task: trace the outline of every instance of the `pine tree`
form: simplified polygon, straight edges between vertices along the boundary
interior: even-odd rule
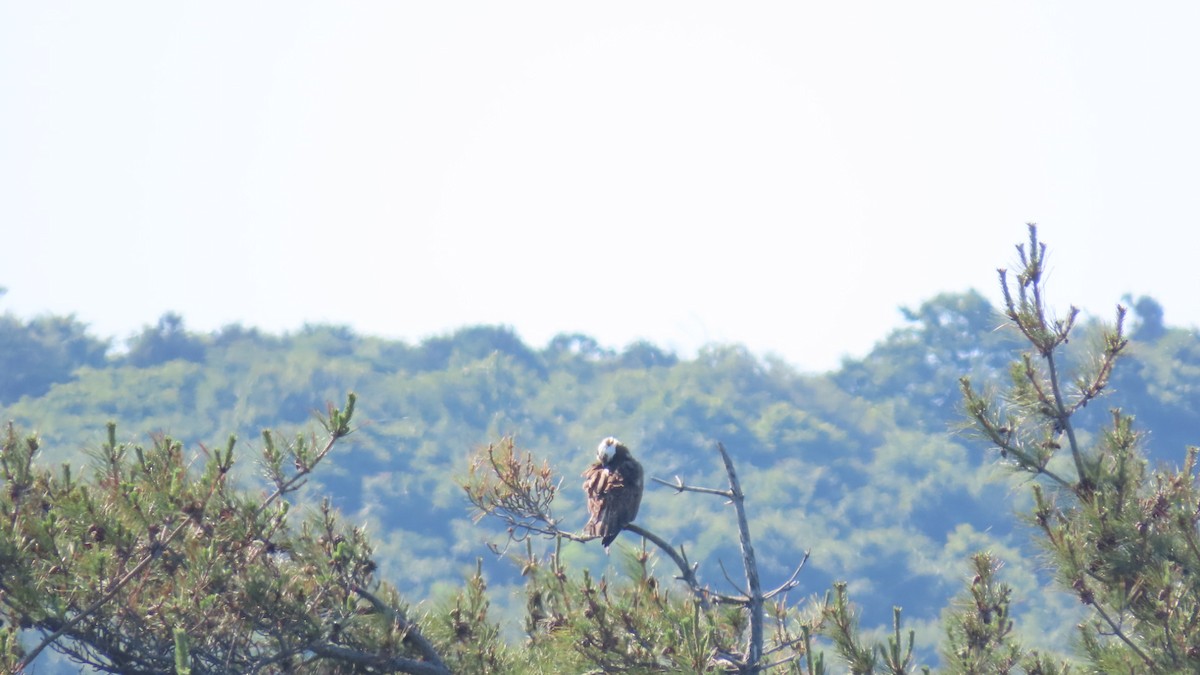
[[[1056,583],[1088,608],[1091,617],[1078,628],[1087,672],[1171,673],[1200,671],[1200,546],[1196,525],[1200,517],[1200,492],[1197,487],[1196,448],[1189,448],[1179,467],[1151,470],[1140,446],[1142,436],[1131,417],[1113,408],[1107,425],[1099,429],[1080,428],[1081,411],[1105,393],[1115,367],[1129,344],[1124,332],[1125,308],[1118,306],[1114,325],[1105,330],[1097,346],[1070,342],[1079,312],[1072,306],[1063,318],[1054,317],[1045,297],[1046,245],[1038,240],[1036,225],[1030,225],[1028,244],[1018,245],[1019,267],[1015,275],[998,270],[1007,324],[1023,336],[1029,348],[1011,367],[1011,383],[1003,391],[979,392],[966,377],[961,382],[966,410],[975,432],[993,446],[1013,471],[1034,476],[1032,521],[1038,540],[1049,553]],[[1002,645],[1002,636],[995,633],[985,641]],[[954,630],[965,636],[970,632],[962,621]],[[968,648],[973,640],[964,637],[958,642]]]
[[[67,464],[55,471],[35,464],[40,442],[9,425],[0,445],[0,606],[0,669],[20,672],[45,649],[53,649],[79,664],[120,673],[395,672],[442,674],[452,672],[417,624],[409,619],[394,590],[375,581],[371,546],[361,529],[344,527],[326,502],[310,517],[295,525],[286,497],[297,489],[340,440],[350,434],[355,398],[351,394],[344,408],[328,408],[322,437],[301,435],[287,443],[270,431],[263,434],[263,465],[269,478],[266,498],[239,489],[230,476],[235,459],[235,441],[205,452],[197,472],[179,443],[162,435],[149,447],[118,442],[115,423],[108,426],[107,442],[96,452],[91,476],[75,477]]]

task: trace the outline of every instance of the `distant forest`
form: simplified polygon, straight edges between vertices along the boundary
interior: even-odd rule
[[[587,518],[577,480],[601,438],[613,434],[630,446],[650,476],[716,485],[724,480],[716,443],[727,447],[741,474],[763,574],[769,583],[783,581],[806,551],[811,555],[792,598],[824,594],[836,580],[846,581],[866,626],[890,626],[892,606],[901,606],[924,654],[937,649],[940,611],[962,590],[970,554],[987,549],[1006,562],[1001,574],[1017,591],[1020,628],[1029,642],[1061,647],[1070,641],[1080,602],[1064,594],[1038,591],[1049,583],[1012,504],[1029,500],[1023,483],[996,469],[1002,459],[977,438],[966,437],[959,378],[967,374],[979,390],[1009,382],[1009,364],[1024,345],[986,296],[974,291],[943,294],[903,311],[905,324],[878,342],[869,354],[828,373],[804,373],[777,359],[756,355],[737,345],[713,344],[688,359],[643,341],[608,350],[586,335],[563,333],[544,345],[527,345],[505,326],[473,326],[414,344],[361,335],[341,325],[313,325],[280,336],[233,324],[211,334],[189,331],[182,315],[166,314],[118,349],[71,316],[0,317],[0,416],[42,439],[41,464],[85,467],[105,439],[105,423],[114,420],[120,440],[146,444],[158,433],[180,440],[188,453],[223,446],[231,433],[242,447],[257,448],[265,427],[307,433],[315,413],[356,393],[355,428],[299,494],[311,509],[326,495],[348,522],[367,527],[383,577],[413,602],[443,603],[482,562],[495,612],[516,617],[524,607],[519,570],[486,545],[504,546],[505,534],[487,521],[473,522],[460,483],[472,451],[508,436],[547,460],[564,481],[557,511],[577,530]],[[1113,375],[1109,393],[1082,412],[1102,424],[1113,407],[1135,417],[1151,460],[1178,466],[1188,446],[1200,443],[1200,343],[1195,329],[1168,326],[1155,299],[1130,299],[1130,353]],[[709,584],[724,584],[717,561],[737,562],[735,525],[719,500],[689,500],[658,484],[648,484],[638,522],[685,545]],[[564,553],[573,565],[599,571],[618,565],[619,556],[594,545],[572,547]],[[245,479],[259,472],[249,451],[233,473]],[[1097,324],[1084,322],[1072,342],[1096,340]],[[636,537],[624,535],[615,548],[638,546]]]

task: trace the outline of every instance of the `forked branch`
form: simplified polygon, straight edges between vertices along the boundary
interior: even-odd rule
[[[717,495],[727,498],[734,507],[739,530],[739,542],[746,581],[744,590],[730,578],[722,563],[721,568],[728,582],[741,592],[740,604],[746,607],[749,615],[749,634],[744,655],[735,661],[739,672],[753,673],[762,671],[761,661],[763,656],[764,628],[764,604],[767,599],[788,591],[799,584],[796,580],[808,557],[808,552],[790,578],[778,587],[765,595],[762,590],[757,563],[750,535],[750,529],[745,507],[745,495],[732,460],[724,445],[718,442],[717,447],[723,462],[729,484],[728,489],[718,489],[686,485],[677,475],[675,484],[655,478],[656,482],[674,488],[677,493],[692,492]]]

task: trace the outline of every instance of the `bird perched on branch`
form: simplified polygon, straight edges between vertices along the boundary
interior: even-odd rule
[[[637,514],[643,494],[643,471],[641,466],[633,457],[627,447],[614,437],[607,437],[599,445],[597,452],[597,461],[583,473],[584,479],[583,488],[586,494],[589,518],[584,530],[585,537],[602,537],[602,543],[606,550],[624,527],[633,521]]]

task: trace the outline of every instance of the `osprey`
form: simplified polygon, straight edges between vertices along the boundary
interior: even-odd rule
[[[625,526],[634,520],[638,511],[643,491],[643,471],[641,466],[632,456],[628,448],[615,438],[607,437],[599,445],[597,452],[597,461],[583,473],[584,479],[583,488],[586,494],[589,519],[584,529],[585,536],[602,538],[602,543],[606,550]]]

